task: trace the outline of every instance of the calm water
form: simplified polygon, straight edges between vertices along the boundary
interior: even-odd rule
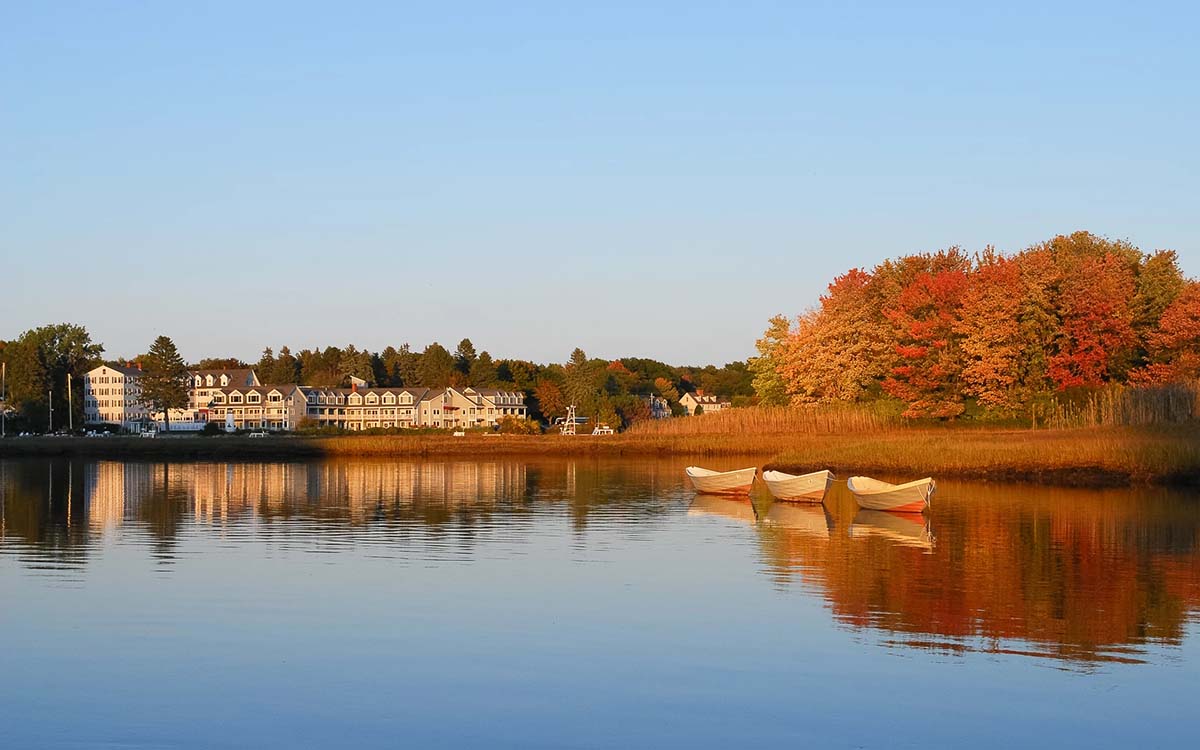
[[[926,522],[858,511],[842,484],[822,508],[698,497],[683,486],[680,462],[493,462],[222,464],[8,461],[0,470],[0,747],[743,747],[771,742],[781,747],[1087,746],[1106,747],[1192,745],[1200,728],[1200,496],[1157,489],[1090,491],[943,482]]]

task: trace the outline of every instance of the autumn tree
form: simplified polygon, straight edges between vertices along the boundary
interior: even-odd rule
[[[1020,365],[1024,344],[1019,316],[1025,301],[1020,268],[1015,261],[988,248],[978,258],[975,272],[970,276],[963,292],[958,319],[953,323],[953,332],[958,335],[962,361],[961,375],[964,393],[975,397],[984,408],[1011,414],[1021,407],[1020,380]]]
[[[781,373],[783,363],[781,351],[788,341],[791,331],[790,319],[781,314],[770,318],[768,327],[763,336],[755,342],[758,356],[749,359],[749,368],[753,375],[752,385],[761,405],[776,406],[788,403],[789,397],[788,390]]]
[[[1134,289],[1133,273],[1118,255],[1107,253],[1103,255],[1078,254],[1065,260],[1058,296],[1058,308],[1061,321],[1061,333],[1056,353],[1049,360],[1049,375],[1059,389],[1081,386],[1098,386],[1120,374],[1128,364],[1129,352],[1137,340],[1133,328],[1133,311],[1130,303]]]
[[[781,364],[780,372],[789,395],[796,402],[860,400],[877,391],[879,382],[890,373],[895,359],[896,334],[894,326],[883,314],[884,301],[899,293],[903,287],[880,279],[897,277],[901,273],[885,263],[886,277],[879,277],[856,268],[835,279],[821,299],[819,308],[804,315],[797,321],[796,330],[778,354]]]
[[[967,274],[961,270],[943,270],[938,272],[919,274],[900,294],[894,306],[885,312],[896,328],[898,341],[896,348],[899,359],[890,376],[883,381],[883,390],[908,404],[903,416],[947,418],[958,416],[963,410],[961,382],[962,360],[956,328],[963,294],[967,285]]]
[[[549,379],[539,379],[534,389],[533,393],[538,409],[545,420],[550,422],[559,417],[565,416],[567,404],[563,392],[557,383]]]
[[[681,395],[674,383],[665,378],[661,377],[655,380],[655,389],[659,395],[666,399],[669,403],[678,404]]]
[[[163,334],[155,339],[147,353],[140,358],[144,370],[139,380],[142,400],[149,406],[152,413],[162,412],[165,429],[169,431],[169,410],[174,409],[182,409],[188,405],[188,371],[187,366],[172,340]]]
[[[1169,306],[1164,310],[1156,330],[1149,338],[1154,376],[1149,379],[1156,381],[1186,380],[1200,378],[1200,282],[1193,281],[1188,283]]]

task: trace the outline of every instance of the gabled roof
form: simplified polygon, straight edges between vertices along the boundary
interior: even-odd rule
[[[120,365],[102,365],[88,372],[94,372],[104,367],[121,373],[127,376],[139,376],[143,374],[143,371],[139,368]]]
[[[224,375],[228,376],[230,385],[247,386],[254,386],[260,384],[254,370],[247,368],[241,369],[207,370],[190,370],[189,375],[193,380],[196,376],[205,377],[212,374],[215,384],[219,382],[220,376]]]

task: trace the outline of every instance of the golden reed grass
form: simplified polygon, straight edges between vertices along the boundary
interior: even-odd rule
[[[1090,394],[1081,402],[1052,402],[1044,420],[1044,425],[1053,428],[1139,426],[1177,424],[1200,420],[1200,381],[1153,386],[1127,386],[1115,384]]]
[[[651,436],[676,436],[721,435],[740,437],[750,435],[843,434],[874,433],[902,429],[906,423],[899,415],[899,407],[882,402],[860,404],[828,404],[797,407],[759,407],[732,409],[691,418],[646,421],[633,425],[625,434]]]

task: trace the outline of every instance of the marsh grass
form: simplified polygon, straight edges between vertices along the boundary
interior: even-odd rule
[[[899,415],[904,406],[898,402],[879,401],[861,404],[826,404],[801,407],[755,407],[724,410],[691,418],[643,421],[632,426],[626,434],[644,436],[706,436],[727,435],[739,439],[752,435],[851,434],[874,433],[903,429],[910,424]]]
[[[1200,420],[1200,381],[1152,386],[1125,386],[1115,384],[1073,400],[1056,400],[1051,403],[1044,424],[1053,429],[1163,425],[1179,424]]]

